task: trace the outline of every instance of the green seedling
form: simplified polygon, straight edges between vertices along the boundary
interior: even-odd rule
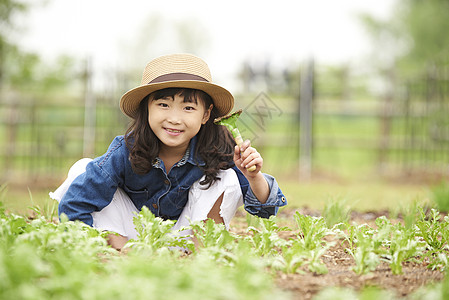
[[[243,143],[243,139],[241,135],[239,130],[236,125],[236,122],[238,118],[242,112],[241,108],[240,110],[239,110],[235,112],[219,118],[216,118],[214,121],[215,124],[225,126],[231,132],[238,147],[241,148],[241,147]],[[256,170],[256,166],[252,166],[246,169],[250,172],[252,172]]]

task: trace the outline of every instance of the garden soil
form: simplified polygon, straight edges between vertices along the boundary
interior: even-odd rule
[[[438,282],[444,279],[444,273],[437,270],[432,270],[428,268],[426,263],[421,263],[407,262],[403,264],[403,274],[394,276],[387,263],[383,262],[376,268],[376,270],[365,275],[359,275],[350,269],[355,266],[354,260],[350,254],[345,251],[346,245],[340,240],[336,240],[335,245],[328,250],[322,258],[327,267],[329,272],[326,274],[316,274],[304,269],[302,274],[286,274],[279,272],[275,280],[278,287],[291,293],[294,299],[310,299],[325,288],[332,287],[348,288],[359,291],[367,287],[376,287],[390,292],[397,298],[404,298],[418,289],[429,284]],[[384,215],[388,216],[388,212],[353,212],[351,216],[351,221],[360,224],[367,224],[374,227],[374,222],[377,217]],[[293,210],[284,209],[278,215],[279,219],[287,222],[290,228],[297,228],[293,216],[296,211],[306,215],[319,216],[319,212],[304,208],[301,209]],[[246,234],[247,221],[246,221],[245,212],[238,211],[231,225],[231,231],[242,235]],[[296,238],[297,231],[279,232],[280,237],[287,239]],[[391,221],[396,221],[401,222],[400,218]],[[330,241],[333,239],[326,239]]]

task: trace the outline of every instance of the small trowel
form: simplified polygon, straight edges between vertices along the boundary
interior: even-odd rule
[[[243,143],[243,139],[236,125],[236,122],[242,111],[240,108],[239,110],[233,113],[215,119],[214,122],[215,124],[220,125],[226,126],[233,136],[235,141],[240,149]],[[246,169],[250,172],[252,172],[256,170],[256,166],[252,166]]]

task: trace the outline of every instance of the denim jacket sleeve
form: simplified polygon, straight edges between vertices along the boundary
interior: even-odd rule
[[[251,189],[248,181],[241,171],[235,166],[233,168],[237,174],[240,184],[244,200],[244,206],[245,210],[251,214],[264,218],[268,218],[273,215],[276,215],[279,208],[280,207],[287,205],[287,201],[278,184],[275,178],[268,174],[263,173],[264,176],[269,186],[270,191],[268,199],[265,203],[261,203],[256,197]]]
[[[99,211],[105,207],[110,203],[117,188],[120,183],[120,174],[123,167],[123,162],[122,151],[117,151],[119,148],[124,146],[120,138],[116,138],[111,144],[106,154],[91,161],[86,168],[86,172],[80,175],[73,181],[68,190],[61,200],[59,207],[59,214],[64,213],[68,216],[69,220],[79,220],[91,226],[93,225],[93,221],[91,213],[95,211]]]

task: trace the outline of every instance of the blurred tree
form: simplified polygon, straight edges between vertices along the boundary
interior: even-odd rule
[[[210,43],[210,34],[208,28],[198,20],[193,21],[187,18],[183,18],[175,20],[168,16],[153,12],[147,17],[139,30],[134,35],[130,35],[129,39],[121,43],[121,52],[128,54],[123,56],[123,64],[128,68],[124,72],[124,76],[131,78],[135,78],[140,81],[140,78],[134,75],[142,73],[142,66],[146,64],[149,58],[170,53],[179,53],[183,52],[190,53],[203,57]],[[137,82],[134,83],[130,82],[130,86],[134,86]]]
[[[389,20],[381,20],[367,14],[360,16],[372,39],[375,50],[376,58],[375,63],[380,64],[381,67],[391,67],[396,61],[402,76],[409,77],[413,77],[427,68],[429,64],[433,64],[447,58],[449,51],[449,35],[446,33],[449,28],[449,1],[445,0],[398,0],[392,16]]]
[[[449,1],[445,0],[428,0],[424,1],[408,0],[404,2],[403,14],[404,24],[404,31],[408,32],[411,38],[412,44],[408,53],[404,58],[408,64],[412,64],[418,67],[422,67],[429,63],[433,63],[445,58],[449,53],[449,37],[448,33],[449,25]]]
[[[46,1],[31,2],[16,0],[0,0],[0,88],[7,89],[18,90],[22,92],[43,92],[44,94],[62,87],[66,87],[68,84],[73,82],[73,76],[81,78],[81,71],[74,71],[75,61],[73,58],[66,56],[57,57],[55,61],[50,64],[42,61],[40,57],[35,53],[23,51],[13,40],[16,32],[19,28],[18,16],[25,13],[31,9],[33,5],[46,5]]]
[[[0,85],[1,87],[5,76],[5,71],[7,58],[7,54],[12,51],[17,51],[16,47],[9,41],[7,37],[14,27],[13,20],[14,16],[18,13],[23,12],[27,9],[27,5],[21,1],[15,0],[0,0]]]
[[[447,83],[434,75],[436,68],[449,63],[449,36],[446,32],[449,28],[449,0],[397,0],[391,17],[385,21],[365,14],[361,18],[372,39],[374,54],[371,61],[380,72],[383,80],[383,85],[380,89],[382,93],[382,107],[379,113],[381,129],[381,135],[379,147],[379,160],[380,172],[387,161],[392,143],[393,122],[395,105],[400,104],[400,110],[407,111],[404,129],[406,152],[401,159],[403,163],[407,164],[407,173],[411,164],[416,161],[416,157],[409,156],[412,152],[419,153],[420,166],[431,166],[438,154],[432,149],[443,149],[445,143],[435,144],[428,138],[431,132],[430,127],[439,136],[445,134],[445,129],[434,115],[443,113],[447,117],[447,112],[442,104]],[[417,100],[421,101],[421,106],[413,106],[410,101],[410,94],[414,94]],[[418,136],[423,131],[421,146],[415,146],[414,142]],[[400,88],[405,81],[407,92]],[[436,90],[442,92],[436,97]],[[406,97],[405,103],[398,103]],[[432,71],[432,77],[428,71]]]
[[[322,66],[317,67],[318,74],[315,81],[317,94],[317,97],[324,99],[349,100],[351,96],[350,95],[349,76],[350,78],[350,68],[348,64],[340,64],[342,65]]]
[[[197,21],[192,23],[190,19],[182,19],[174,24],[174,28],[176,33],[177,43],[177,47],[183,51],[189,53],[201,53],[208,48],[210,38],[209,33],[204,25]]]
[[[22,92],[27,92],[47,94],[51,92],[59,92],[62,88],[70,87],[78,81],[82,80],[82,70],[77,70],[75,66],[82,67],[74,58],[63,55],[56,57],[55,61],[49,62],[44,62],[37,54],[22,51],[18,46],[9,44],[7,50],[2,55],[2,63],[3,79],[0,86],[7,89],[17,90]]]

